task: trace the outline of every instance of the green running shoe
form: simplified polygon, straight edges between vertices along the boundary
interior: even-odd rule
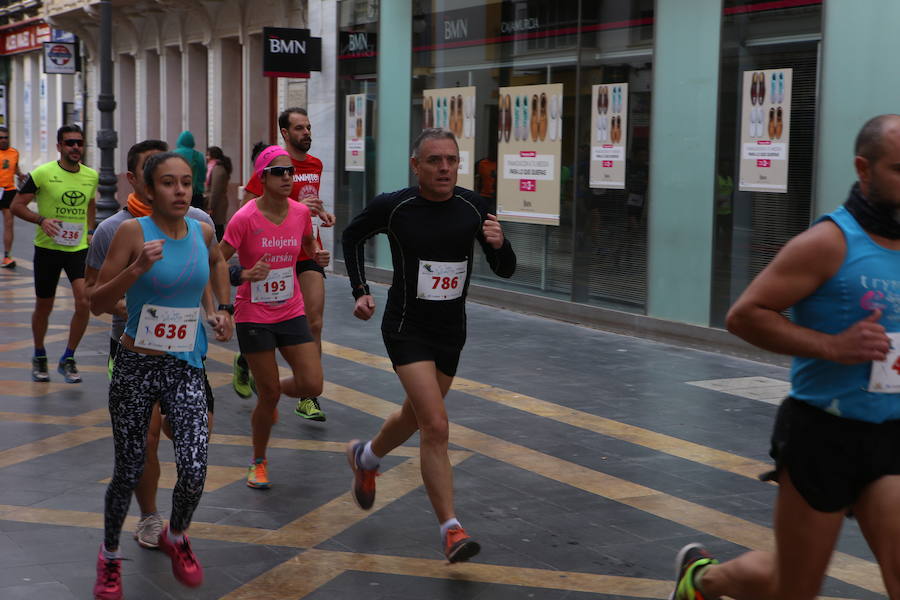
[[[300,399],[294,411],[296,415],[309,420],[318,421],[322,422],[326,421],[326,415],[321,409],[316,398],[310,397]]]
[[[233,372],[232,385],[235,392],[242,398],[250,398],[254,391],[251,387],[253,383],[249,369],[241,364],[241,354],[236,354],[233,361]]]
[[[719,600],[711,598],[707,599],[700,591],[695,581],[697,571],[711,565],[718,564],[718,560],[712,557],[702,545],[695,543],[684,546],[676,557],[676,588],[670,596],[670,600]]]

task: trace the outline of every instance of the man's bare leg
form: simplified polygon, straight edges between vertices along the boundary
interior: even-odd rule
[[[744,554],[733,560],[707,568],[702,574],[700,585],[701,591],[706,598],[725,596],[740,600],[814,600],[819,591],[845,515],[844,511],[824,513],[810,507],[793,485],[785,470],[779,476],[779,489],[774,518],[776,549],[775,554],[756,551]]]
[[[890,475],[882,477],[867,487],[853,508],[853,512],[865,537],[879,564],[884,582],[891,600],[900,600],[900,514],[897,510],[900,500],[900,475]]]

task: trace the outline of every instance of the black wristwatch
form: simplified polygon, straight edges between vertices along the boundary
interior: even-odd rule
[[[352,291],[353,298],[357,300],[361,297],[365,295],[370,295],[370,290],[367,284],[362,285],[364,286],[354,288]]]
[[[217,311],[223,311],[223,310],[229,313],[229,314],[233,316],[235,311],[234,306],[233,304],[219,304],[217,308]]]

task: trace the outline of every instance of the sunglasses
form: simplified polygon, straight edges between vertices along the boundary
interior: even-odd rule
[[[79,146],[84,146],[84,140],[82,139],[68,139],[63,141],[63,144],[70,147]]]
[[[284,175],[288,175],[293,176],[295,171],[293,166],[271,166],[263,169],[264,173],[272,175],[276,177],[283,177]]]
[[[7,140],[10,138],[7,136],[0,136],[0,140]]]

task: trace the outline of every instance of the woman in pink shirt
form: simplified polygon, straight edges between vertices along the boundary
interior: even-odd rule
[[[235,304],[235,323],[241,353],[245,356],[256,383],[258,401],[252,415],[253,461],[249,468],[247,486],[259,489],[271,487],[267,472],[266,450],[272,427],[277,417],[277,403],[281,394],[297,398],[318,396],[322,392],[323,374],[318,348],[310,332],[305,314],[303,299],[295,272],[295,265],[302,250],[324,267],[328,264],[330,252],[320,249],[313,236],[309,209],[302,203],[289,201],[293,180],[293,167],[288,153],[282,147],[270,146],[259,154],[255,162],[255,171],[264,186],[264,193],[239,209],[228,223],[220,248],[226,261],[236,252],[243,270]],[[280,379],[275,353],[277,347],[290,366],[293,375]]]

